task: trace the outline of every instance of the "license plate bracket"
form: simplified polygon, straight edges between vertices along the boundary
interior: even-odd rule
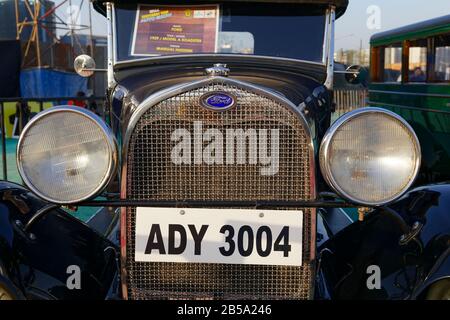
[[[303,232],[303,210],[264,210],[242,209],[164,208],[145,208],[137,207],[136,212],[135,255],[135,261],[142,262],[172,262],[269,265],[302,266]]]

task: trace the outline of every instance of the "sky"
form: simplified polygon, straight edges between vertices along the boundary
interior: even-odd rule
[[[370,37],[374,34],[441,16],[450,14],[450,0],[349,0],[350,4],[345,15],[336,22],[336,49],[359,49],[362,39],[363,48],[369,48],[369,43]],[[376,17],[379,12],[379,19]],[[369,15],[366,10],[369,10]]]
[[[368,48],[371,35],[380,32],[410,24],[445,15],[450,14],[450,0],[349,0],[350,4],[346,14],[336,22],[336,50],[342,49],[359,49],[361,44],[363,48]],[[106,35],[106,23],[104,17],[95,12],[92,14],[93,26],[93,33],[97,35]],[[79,5],[83,2],[80,18],[82,24],[89,24],[88,4],[89,6],[89,0],[71,0],[72,5]],[[63,19],[67,16],[68,3],[58,8],[58,13]],[[62,0],[55,0],[57,4],[62,2]]]

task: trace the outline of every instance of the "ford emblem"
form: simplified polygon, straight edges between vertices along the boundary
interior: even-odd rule
[[[203,107],[213,110],[218,111],[224,111],[229,109],[235,106],[236,102],[236,98],[232,95],[228,93],[224,92],[212,92],[204,95],[200,98],[200,102]]]

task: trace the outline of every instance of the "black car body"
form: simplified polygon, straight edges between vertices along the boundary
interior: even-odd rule
[[[345,12],[347,0],[293,0],[277,1],[250,0],[246,1],[191,1],[187,4],[168,2],[161,6],[149,1],[142,5],[142,17],[136,2],[95,2],[96,8],[107,16],[109,50],[107,95],[109,116],[107,122],[84,111],[64,107],[51,110],[33,119],[22,134],[18,149],[18,168],[28,189],[6,182],[0,184],[1,205],[0,226],[0,287],[8,296],[17,298],[70,299],[413,299],[449,297],[450,245],[450,188],[447,184],[413,187],[420,165],[420,149],[413,130],[399,117],[378,109],[368,108],[349,113],[332,125],[334,69],[333,52],[334,20]],[[274,251],[286,251],[266,263],[269,236],[276,228],[274,220],[258,229],[266,232],[266,240],[255,240],[261,257],[254,257],[249,244],[253,224],[244,225],[248,238],[247,247],[238,241],[241,263],[227,262],[231,248],[221,247],[223,261],[183,260],[173,242],[167,259],[164,245],[159,247],[159,261],[149,257],[160,243],[156,234],[163,223],[155,222],[144,240],[138,230],[145,219],[164,219],[162,212],[180,214],[173,224],[200,210],[211,210],[203,218],[210,226],[230,209],[269,218],[279,209],[280,218],[297,213],[302,224],[295,226],[285,225],[275,242]],[[170,17],[182,5],[185,18],[218,19],[216,52],[204,52],[195,45],[179,45],[175,42],[208,42],[204,34],[197,40],[178,33],[186,27],[182,22],[170,24],[174,37],[151,34],[161,45],[139,36],[139,25]],[[341,129],[364,116],[369,118],[367,129],[373,137],[377,135],[370,123],[392,125],[395,139],[405,137],[397,147],[408,155],[395,153],[397,148],[385,149],[383,138],[368,146],[352,145],[362,156],[335,144],[334,136],[354,131]],[[220,138],[222,131],[248,129],[243,145],[247,148],[231,167],[213,151],[214,162],[208,163],[204,140],[200,142],[203,158],[196,162],[196,129]],[[73,121],[59,127],[61,135],[79,120],[89,133],[71,146],[52,138],[59,122],[73,116]],[[261,150],[264,130],[281,139],[273,150],[279,157],[271,162],[251,158],[252,150]],[[97,206],[103,208],[85,225],[58,207],[62,204],[73,206]],[[373,159],[390,167],[401,161],[409,170],[388,171],[394,184],[385,184],[383,179],[371,180],[375,171],[386,180],[385,167],[366,164]],[[73,264],[81,269],[81,288],[67,288]],[[87,161],[93,152],[91,138],[97,136],[94,143],[110,156],[96,155],[99,162]],[[106,173],[86,194],[79,186],[89,186],[99,167]],[[52,149],[33,138],[37,132],[44,135],[51,132]],[[295,25],[311,31],[298,33],[299,41],[286,43]],[[360,221],[350,221],[342,208],[358,208]],[[331,158],[342,153],[340,147],[347,153],[337,173]],[[182,142],[180,131],[188,142],[181,153],[174,153],[174,144]],[[356,188],[339,178],[351,170],[350,180],[362,181]],[[79,70],[89,73],[96,69],[85,57]],[[231,237],[230,225],[237,225],[235,220],[222,227],[225,242]],[[293,264],[285,261],[294,251],[302,258]],[[368,152],[372,149],[393,151],[384,157]],[[70,152],[78,146],[74,163],[68,164]],[[150,50],[148,58],[133,54],[143,49]],[[49,177],[63,177],[52,180],[56,187],[42,182]],[[299,240],[296,227],[300,228],[300,243],[289,242],[289,236]],[[176,50],[178,54],[151,54],[158,51]],[[196,250],[196,255],[207,255],[209,250]],[[241,33],[247,27],[254,39]],[[145,251],[136,248],[148,240]],[[355,81],[354,72],[348,71],[349,79]],[[238,39],[227,40],[238,32]],[[49,158],[50,166],[40,160]],[[395,179],[404,179],[398,187]],[[52,116],[60,118],[44,122]]]

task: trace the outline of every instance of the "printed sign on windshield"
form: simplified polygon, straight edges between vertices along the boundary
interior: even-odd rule
[[[210,53],[216,52],[217,46],[219,15],[219,5],[187,6],[138,5],[138,7],[133,37],[132,50],[131,54],[137,56],[149,56],[158,55],[181,54]]]

